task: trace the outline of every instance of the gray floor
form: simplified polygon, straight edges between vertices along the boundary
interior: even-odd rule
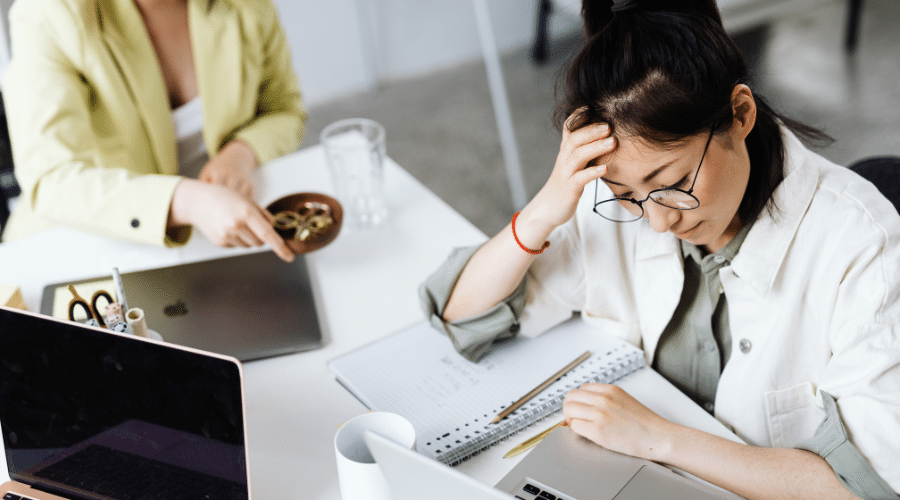
[[[888,154],[900,155],[900,47],[900,0],[866,0],[856,53],[847,55],[843,47],[845,11],[842,3],[778,22],[768,27],[734,36],[753,64],[755,76],[754,91],[763,95],[778,109],[826,131],[837,140],[818,152],[843,166],[863,157]],[[506,226],[513,211],[483,63],[476,62],[426,77],[389,84],[377,90],[310,109],[309,129],[305,145],[317,144],[320,131],[330,122],[347,117],[368,117],[386,125],[389,155],[489,236]],[[551,120],[557,76],[571,51],[578,45],[578,35],[572,34],[553,39],[551,60],[541,67],[531,63],[528,49],[504,55],[503,67],[529,198],[543,185],[556,157],[560,137]]]

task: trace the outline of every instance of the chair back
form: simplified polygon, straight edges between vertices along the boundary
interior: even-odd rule
[[[856,162],[848,167],[874,184],[888,200],[892,202],[900,213],[900,156],[879,156],[874,157],[865,158]]]
[[[20,192],[20,188],[14,174],[11,146],[8,131],[5,110],[2,98],[2,92],[0,92],[0,236],[5,226],[10,213],[9,204],[9,200],[19,196]]]

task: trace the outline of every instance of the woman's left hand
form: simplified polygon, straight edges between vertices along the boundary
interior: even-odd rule
[[[233,140],[220,150],[203,168],[198,176],[198,180],[209,183],[224,186],[253,201],[255,191],[255,172],[258,162],[254,153],[250,147],[240,140]]]
[[[639,402],[618,386],[603,384],[586,384],[580,388],[570,391],[564,400],[563,411],[566,421],[574,432],[608,449],[629,455],[661,462],[671,444],[667,439],[673,434],[669,431],[675,424],[661,417]]]

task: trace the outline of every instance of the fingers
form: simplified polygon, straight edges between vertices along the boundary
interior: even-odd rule
[[[603,446],[603,437],[602,429],[596,425],[593,421],[578,419],[572,419],[568,424],[572,431],[581,436],[599,445]]]
[[[253,248],[268,244],[278,257],[287,262],[293,261],[295,255],[283,239],[275,230],[272,225],[272,215],[254,203],[223,187],[215,187],[222,196],[213,199],[211,205],[219,204],[220,208],[224,207],[225,211],[214,211],[197,223],[204,234],[217,245],[225,247],[242,247]]]
[[[627,393],[617,386],[606,384],[586,384],[580,388],[569,391],[564,400],[563,409],[567,418],[587,420],[593,420],[600,417],[602,413],[615,407],[622,398],[627,397]]]
[[[198,176],[198,180],[208,183],[223,186],[251,200],[254,198],[255,190],[255,182],[253,177],[248,172],[244,172],[232,165],[223,164],[221,161],[210,161],[201,171]]]
[[[294,253],[287,245],[282,237],[275,231],[266,215],[271,215],[261,208],[257,213],[253,214],[248,221],[248,225],[255,235],[262,240],[260,244],[263,242],[269,244],[273,252],[280,258],[286,262],[292,262],[294,258]]]
[[[563,175],[571,175],[586,168],[590,162],[614,152],[616,145],[616,138],[610,134],[609,127],[605,124],[593,124],[578,129],[563,139],[560,149],[558,165],[562,170]]]
[[[234,246],[248,247],[249,248],[261,246],[264,244],[264,240],[259,236],[249,227],[243,227],[235,233],[232,238],[237,242]]]
[[[585,163],[610,153],[615,148],[616,142],[615,137],[610,135],[608,126],[604,124],[595,124],[580,129],[571,135],[568,145],[571,149],[569,153],[571,157],[579,162]]]
[[[602,400],[607,400],[611,401],[620,399],[627,396],[627,392],[616,385],[610,384],[590,383],[592,384],[586,384],[577,389],[571,391],[566,395],[566,400],[571,399],[575,401],[588,402],[594,402]]]
[[[222,185],[229,188],[248,199],[253,199],[254,191],[254,185],[247,178],[239,177],[227,177],[221,181]]]
[[[563,135],[561,146],[561,151],[565,153],[570,154],[580,146],[606,138],[610,136],[610,129],[608,125],[604,123],[597,123],[588,125],[567,133]]]
[[[248,199],[253,199],[255,192],[255,185],[246,178],[231,176],[217,176],[211,173],[202,172],[198,179],[204,182],[223,186],[235,192]]]
[[[581,388],[573,390],[566,394],[563,406],[563,412],[569,425],[575,433],[601,445],[607,445],[604,432],[612,432],[612,428],[616,426],[615,422],[622,412],[617,400],[621,394],[626,394],[618,386],[604,384],[587,384]]]
[[[570,114],[565,121],[562,130],[563,136],[577,129],[575,127],[582,119],[582,115],[587,111],[588,107],[580,107]]]
[[[574,181],[581,185],[585,185],[605,175],[608,171],[607,165],[589,166],[582,170],[575,173],[572,177]]]

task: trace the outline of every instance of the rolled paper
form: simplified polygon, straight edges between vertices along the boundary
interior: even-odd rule
[[[149,337],[148,329],[143,309],[137,308],[130,308],[126,314],[126,320],[131,329],[133,334],[144,337]]]

